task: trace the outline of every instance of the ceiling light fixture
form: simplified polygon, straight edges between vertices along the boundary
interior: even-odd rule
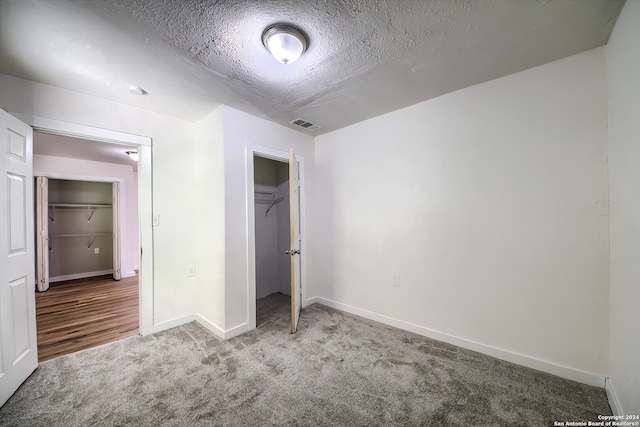
[[[137,162],[139,158],[138,153],[137,151],[125,151],[125,154],[129,156],[132,160]]]
[[[290,25],[284,24],[276,24],[269,27],[263,32],[262,39],[263,44],[277,60],[283,64],[290,64],[296,61],[307,48],[307,41],[303,33],[298,29]]]

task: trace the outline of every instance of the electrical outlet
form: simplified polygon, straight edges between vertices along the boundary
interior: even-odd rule
[[[95,249],[94,247],[94,254],[98,254],[100,253],[100,249],[96,247]]]
[[[196,272],[196,268],[195,265],[188,265],[187,268],[187,277],[191,277],[195,276]]]
[[[396,274],[398,273],[392,275],[392,286],[396,287],[400,287],[400,274]]]

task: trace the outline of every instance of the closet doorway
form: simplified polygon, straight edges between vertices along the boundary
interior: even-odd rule
[[[290,148],[288,152],[266,147],[251,145],[247,153],[247,227],[248,233],[247,328],[251,330],[256,328],[265,313],[258,313],[258,305],[265,309],[265,304],[257,304],[264,299],[259,297],[273,295],[278,296],[281,301],[277,306],[284,306],[288,296],[290,308],[290,333],[296,333],[298,326],[304,293],[304,273],[305,242],[303,238],[304,202],[304,193],[301,178],[304,174],[303,157],[299,156]],[[277,213],[269,220],[275,208]],[[288,286],[286,273],[289,270]],[[286,244],[288,229],[288,245]]]
[[[290,256],[285,253],[290,247],[290,207],[289,184],[289,167],[288,163],[254,155],[254,213],[255,231],[256,317],[256,326],[259,327],[275,311],[279,311],[284,306],[290,306],[291,290],[291,279]]]
[[[39,361],[99,345],[139,333],[139,244],[137,162],[125,153],[136,149],[127,146],[34,132],[34,172],[36,189],[36,234],[37,238],[36,265],[37,278],[36,315]]]

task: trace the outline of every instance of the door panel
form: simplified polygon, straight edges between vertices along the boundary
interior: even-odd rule
[[[26,252],[26,226],[25,222],[26,206],[26,177],[22,175],[17,175],[7,171],[7,177],[8,183],[7,187],[8,193],[7,201],[8,217],[9,222],[8,226],[9,234],[9,254],[17,254]]]
[[[17,360],[29,350],[29,324],[28,311],[22,310],[18,310],[13,313],[14,321],[14,352]],[[27,276],[23,276],[9,283],[11,291],[11,307],[27,307],[28,303],[29,293],[27,281]]]
[[[0,187],[0,227],[7,231],[4,238],[0,242],[0,405],[3,405],[20,385],[37,368],[37,351],[35,318],[34,235],[33,179],[32,164],[32,128],[0,109],[0,175],[3,183]]]
[[[291,310],[292,314],[291,325],[291,333],[296,333],[300,314],[301,302],[301,286],[300,263],[300,220],[299,197],[299,166],[292,148],[289,153],[289,174],[290,196],[290,243],[291,273]]]
[[[36,262],[37,265],[36,270],[38,291],[43,292],[49,289],[49,237],[48,224],[49,220],[48,213],[48,177],[36,177],[36,189],[37,193],[36,198]]]

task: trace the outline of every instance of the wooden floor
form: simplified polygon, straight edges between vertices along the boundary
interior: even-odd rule
[[[95,277],[51,284],[50,289],[45,292],[36,292],[36,306],[38,353],[40,362],[59,356],[114,341],[126,337],[138,334],[139,319],[138,312],[138,276],[115,281],[109,276]]]

